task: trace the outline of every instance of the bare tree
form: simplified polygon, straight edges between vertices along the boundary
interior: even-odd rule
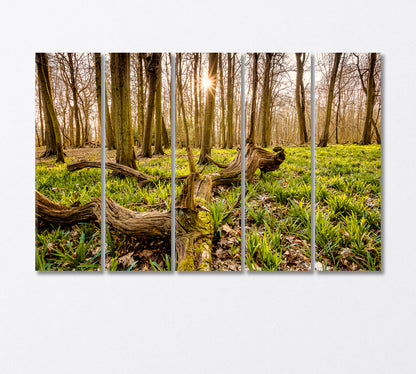
[[[57,157],[56,162],[64,162],[64,157],[61,137],[58,120],[52,98],[52,92],[49,72],[48,55],[45,53],[36,53],[36,61],[38,76],[38,80],[40,85],[44,106],[43,106],[46,123],[48,129],[46,133],[46,150],[43,156],[46,157],[52,155],[56,155]]]
[[[303,80],[303,74],[306,55],[305,53],[296,53],[296,63],[297,67],[296,82],[296,90],[295,94],[296,104],[298,119],[299,133],[300,143],[308,143],[308,137],[306,128],[305,109],[305,90]]]
[[[342,54],[343,53],[335,53],[334,58],[331,74],[330,83],[328,93],[325,122],[324,126],[324,130],[321,136],[320,141],[318,145],[320,147],[326,147],[328,143],[329,135],[329,128],[331,120],[332,105],[334,97],[334,91],[335,83],[337,75],[338,68]]]
[[[156,88],[157,82],[158,70],[160,66],[159,62],[161,58],[161,53],[150,53],[146,58],[146,71],[148,82],[149,82],[147,110],[146,115],[146,120],[144,129],[142,150],[140,155],[143,157],[147,157],[151,158],[152,156],[151,146],[152,142],[152,120],[154,112],[155,106],[155,98]]]
[[[267,147],[269,141],[268,136],[269,116],[270,94],[270,76],[272,57],[272,53],[266,53],[266,57],[264,75],[263,84],[263,88],[261,104],[260,119],[261,131],[262,129],[261,146],[263,147]]]
[[[250,121],[249,134],[247,140],[248,144],[254,145],[255,141],[255,127],[256,105],[257,96],[258,74],[258,61],[259,53],[253,53],[252,82],[252,99],[250,117]]]

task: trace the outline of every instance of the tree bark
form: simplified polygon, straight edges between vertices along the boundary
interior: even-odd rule
[[[331,73],[330,84],[328,92],[327,104],[326,111],[326,115],[325,119],[324,128],[318,147],[326,147],[328,143],[329,137],[329,130],[331,119],[332,105],[334,97],[334,90],[337,73],[338,68],[342,54],[343,53],[335,53],[333,65]]]
[[[169,148],[170,146],[169,137],[167,132],[166,125],[163,115],[162,116],[162,134],[163,144],[165,148]]]
[[[107,85],[107,80],[105,83],[106,87],[105,94],[106,94],[105,101],[105,119],[106,137],[106,141],[108,150],[112,150],[115,149],[115,134],[109,106],[108,101],[107,92],[108,94]]]
[[[42,112],[42,105],[41,90],[41,86],[39,82],[38,83],[38,97],[39,109],[40,127],[40,145],[44,145],[45,143],[44,124]]]
[[[229,53],[227,55],[228,65],[227,88],[227,148],[231,149],[233,146],[233,118],[234,96],[234,76],[235,54]]]
[[[144,108],[145,104],[144,87],[143,70],[143,65],[144,53],[138,53],[138,69],[137,73],[138,93],[137,99],[138,125],[137,129],[138,133],[138,138],[139,146],[143,147],[142,146],[143,142],[143,135],[145,119],[145,113]]]
[[[130,55],[127,53],[110,53],[111,80],[111,85],[113,121],[116,135],[116,162],[137,170],[133,144],[133,138],[131,121],[130,98]]]
[[[266,53],[265,69],[264,72],[263,88],[261,104],[260,121],[262,132],[261,143],[262,147],[267,147],[269,141],[268,136],[269,116],[270,94],[270,74],[272,57],[272,53]]]
[[[198,65],[199,55],[198,53],[194,53],[194,66],[193,71],[194,75],[193,79],[194,79],[194,122],[195,133],[194,135],[195,141],[195,147],[199,147],[200,145],[200,135],[199,113],[198,108],[199,110],[198,93]]]
[[[162,94],[161,96],[162,90],[162,61],[160,57],[159,64],[157,72],[156,97],[155,96],[156,101],[155,108],[155,148],[153,154],[156,155],[164,155],[164,151],[162,145],[162,133],[163,129],[162,122]]]
[[[96,92],[98,111],[98,127],[99,125],[98,141],[101,142],[101,89],[101,54],[99,53],[95,53],[94,55],[95,67],[95,76],[96,88]]]
[[[375,94],[375,86],[374,73],[377,56],[377,53],[371,53],[369,57],[369,67],[367,83],[366,113],[365,123],[362,138],[360,144],[365,145],[371,144],[371,131],[373,119],[373,113]]]
[[[252,80],[252,99],[250,117],[250,123],[249,134],[247,140],[247,144],[251,145],[255,145],[255,124],[256,104],[257,96],[258,74],[258,53],[253,53],[253,57]]]
[[[296,104],[298,119],[299,133],[300,143],[304,144],[308,142],[308,138],[306,126],[305,111],[305,92],[303,80],[303,76],[304,66],[306,55],[305,53],[296,53],[297,74],[296,77],[296,90],[295,94],[296,98]]]
[[[339,120],[341,104],[341,85],[343,70],[345,58],[345,54],[343,58],[342,57],[341,65],[338,82],[338,99],[336,117],[335,126],[336,144],[339,144]]]
[[[219,59],[219,74],[220,94],[221,116],[221,123],[220,127],[221,139],[220,144],[221,142],[221,148],[225,149],[227,144],[226,139],[226,127],[225,122],[226,112],[224,94],[224,78],[223,69],[222,56],[220,56]]]

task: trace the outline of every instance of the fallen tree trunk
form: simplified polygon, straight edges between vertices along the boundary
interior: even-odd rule
[[[137,170],[121,164],[110,162],[105,162],[105,168],[112,170],[118,174],[128,177],[135,178],[141,187],[142,187],[149,183],[153,181],[154,178],[143,173]],[[67,165],[67,171],[73,171],[80,170],[86,168],[101,168],[101,162],[87,161],[82,161],[73,164]]]
[[[137,170],[131,168],[127,166],[116,163],[110,162],[105,162],[105,168],[114,171],[118,175],[122,175],[126,177],[130,177],[136,179],[139,185],[139,187],[143,187],[150,183],[154,184],[160,181],[168,181],[172,179],[169,177],[154,177],[143,173]],[[83,161],[67,165],[67,171],[75,171],[80,170],[86,168],[101,168],[101,162],[87,161]],[[186,176],[180,176],[175,179],[182,180],[188,178]]]
[[[164,238],[170,237],[171,227],[171,213],[149,212],[137,212],[127,209],[108,198],[105,199],[106,223],[112,227],[126,234],[139,239],[143,238],[156,237]],[[90,202],[81,206],[74,206],[68,207],[56,204],[36,190],[36,216],[45,221],[65,225],[73,225],[82,222],[101,222],[101,202],[100,198],[95,198]]]
[[[188,159],[191,173],[187,177],[181,194],[176,204],[176,249],[178,257],[177,268],[181,271],[209,271],[211,267],[211,255],[214,232],[213,218],[210,209],[213,187],[220,185],[238,185],[241,181],[241,149],[227,167],[217,172],[202,175],[196,171],[192,153],[188,146]],[[158,237],[169,238],[171,234],[171,212],[162,213],[158,212],[136,212],[125,208],[106,197],[106,223],[112,227],[136,238],[145,238]],[[52,202],[40,193],[36,191],[36,216],[49,222],[61,224],[72,224],[88,221],[100,222],[101,212],[101,201],[97,198],[84,205],[76,207],[65,207]],[[246,168],[246,181],[250,182],[254,177],[256,170],[260,169],[262,173],[279,169],[280,164],[285,160],[285,153],[283,149],[278,147],[272,152],[250,144],[245,152]],[[133,176],[141,183],[149,183],[150,176],[143,174],[137,178],[137,171],[114,163],[106,163],[106,168],[120,170]],[[100,167],[100,162],[83,162],[67,166],[69,170],[78,170],[85,167]]]

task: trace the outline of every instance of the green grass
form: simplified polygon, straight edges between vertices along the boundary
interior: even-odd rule
[[[316,242],[317,250],[316,261],[325,265],[327,270],[380,270],[381,262],[381,151],[379,145],[362,146],[354,145],[346,146],[335,145],[316,149]]]
[[[81,223],[71,226],[48,225],[38,222],[35,241],[36,251],[36,270],[43,271],[100,270],[101,254],[101,243],[100,228],[97,224],[89,223]],[[85,204],[93,198],[101,196],[100,181],[100,169],[89,169],[73,172],[68,172],[65,164],[55,164],[53,158],[36,162],[36,189],[52,201],[58,204],[69,206],[75,203]],[[75,162],[75,159],[70,156],[65,158],[67,163]],[[98,148],[98,156],[100,151]]]
[[[310,147],[285,147],[286,159],[277,171],[266,173],[261,180],[259,170],[254,181],[246,184],[246,264],[249,270],[275,271],[280,270],[309,270],[310,266],[311,214],[311,198]]]

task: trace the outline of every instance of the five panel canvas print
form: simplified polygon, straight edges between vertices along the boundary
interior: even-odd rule
[[[36,223],[35,266],[37,271],[100,270],[103,262],[106,271],[311,271],[381,271],[381,56],[377,53],[249,53],[242,55],[232,52],[220,53],[36,53],[35,60]],[[101,186],[101,170],[105,171],[105,185]],[[245,179],[245,197],[241,187],[242,175]],[[101,225],[101,215],[105,210],[105,225]],[[101,247],[101,232],[106,246],[104,251]],[[312,171],[312,155],[316,166]]]

